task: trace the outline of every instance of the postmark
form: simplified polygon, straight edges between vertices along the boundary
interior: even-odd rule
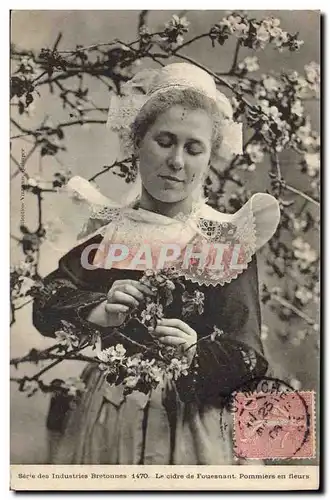
[[[245,387],[238,390],[233,394],[232,407],[234,418],[234,445],[235,455],[240,458],[253,459],[310,459],[315,457],[315,394],[311,391],[296,391],[280,379],[265,378],[253,381],[249,387]]]

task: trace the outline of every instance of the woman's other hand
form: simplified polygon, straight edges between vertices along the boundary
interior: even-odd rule
[[[91,322],[103,327],[113,327],[120,326],[125,320],[128,314],[138,307],[143,300],[148,296],[154,295],[152,291],[146,286],[137,281],[128,279],[126,280],[118,280],[114,282],[107,295],[107,300],[103,302],[91,311],[87,319]]]
[[[191,327],[181,320],[177,319],[173,319],[163,318],[164,319],[158,320],[156,328],[150,333],[163,344],[177,347],[181,347],[183,352],[185,352],[189,362],[191,363],[196,351],[197,333]]]

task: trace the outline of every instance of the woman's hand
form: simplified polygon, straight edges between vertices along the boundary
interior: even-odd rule
[[[155,337],[163,344],[177,347],[181,346],[182,350],[188,358],[189,363],[191,363],[196,351],[197,333],[191,327],[181,320],[177,319],[173,319],[163,318],[164,319],[158,320],[156,328],[150,333]]]
[[[155,294],[146,286],[137,281],[128,279],[126,280],[116,280],[113,284],[107,295],[107,300],[98,305],[89,315],[88,320],[100,326],[110,326],[114,327],[119,326],[124,322],[128,314],[141,304],[141,302],[147,297]]]

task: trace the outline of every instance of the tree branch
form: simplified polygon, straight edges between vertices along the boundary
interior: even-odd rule
[[[229,71],[229,74],[234,74],[237,68],[238,57],[240,48],[241,46],[241,42],[239,38],[236,43],[236,44],[233,61],[231,68]]]
[[[315,320],[314,320],[306,314],[301,311],[288,301],[285,299],[276,294],[271,294],[271,298],[279,303],[283,306],[295,313],[298,316],[310,325],[314,325],[315,324]]]
[[[283,188],[298,195],[302,197],[307,201],[313,204],[318,207],[320,207],[320,202],[314,199],[310,196],[296,188],[295,188],[290,185],[288,185],[284,180],[283,184]]]

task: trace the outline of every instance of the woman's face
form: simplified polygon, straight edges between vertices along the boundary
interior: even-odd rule
[[[154,123],[148,130],[139,146],[140,172],[143,186],[152,197],[159,201],[171,203],[183,200],[189,196],[202,182],[207,171],[211,153],[213,124],[212,119],[203,109],[191,110],[179,105],[175,105],[159,115]]]

